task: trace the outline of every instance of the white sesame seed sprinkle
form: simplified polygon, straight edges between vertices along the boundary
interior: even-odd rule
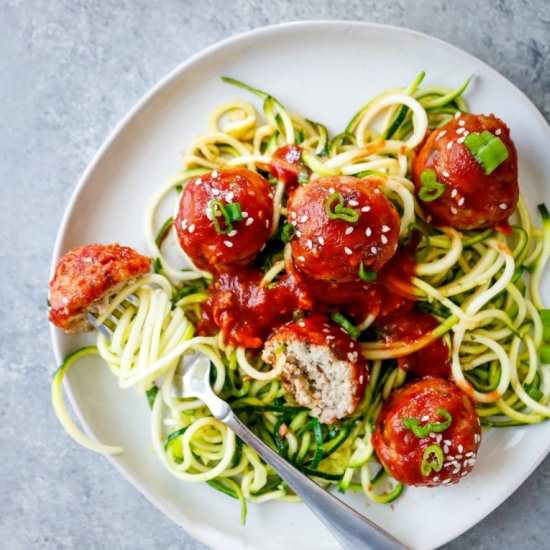
[[[421,421],[423,422],[427,422],[429,420],[429,416],[427,415],[425,415],[421,417]]]
[[[442,138],[447,132],[448,131],[444,130],[442,131],[438,134],[438,135],[435,140],[437,141],[438,140]]]
[[[501,203],[500,202],[499,207],[502,210],[506,210],[508,207],[509,206],[505,203]]]
[[[212,188],[211,192],[213,196],[219,196],[221,192],[220,190],[216,188]]]
[[[450,150],[452,148],[453,144],[451,141],[449,141],[446,146],[447,150]]]
[[[290,215],[291,219],[296,219],[296,214],[293,210]]]
[[[248,218],[248,214],[249,215],[247,211],[242,211],[241,213],[243,218],[246,218],[244,219]]]
[[[462,144],[465,140],[465,136],[463,136],[457,139],[457,143]]]
[[[297,230],[296,233],[296,237],[300,238],[302,235],[302,233],[301,232]]]
[[[453,215],[456,215],[458,211],[456,207],[452,206],[451,205],[450,210]]]
[[[345,235],[349,235],[354,232],[354,227],[352,226],[350,226],[345,229]]]
[[[211,177],[213,178],[217,178],[218,176],[218,172],[219,171],[215,170],[211,173]]]
[[[458,128],[456,131],[457,134],[462,134],[465,130],[465,128],[461,127],[462,128]]]
[[[232,201],[234,197],[234,193],[230,191],[231,192],[226,193],[226,198],[227,202],[231,202]]]
[[[369,227],[368,226],[365,230],[365,234],[368,238],[369,237],[372,235],[372,229]]]
[[[269,227],[270,221],[271,220],[267,219],[266,218],[265,223],[266,228]]]
[[[459,202],[457,202],[459,206],[460,206],[464,205],[465,199],[466,198],[462,197],[457,201]]]
[[[445,170],[442,173],[443,176],[447,178],[451,177],[450,176],[449,172]]]
[[[226,240],[224,241],[223,241],[225,246],[229,248],[233,247],[233,243],[230,241]]]
[[[468,458],[474,455],[475,454],[471,451],[468,452],[464,455]]]
[[[307,215],[303,215],[299,220],[299,222],[304,223],[306,223],[308,221],[308,217]]]
[[[190,224],[192,225],[189,225],[188,229],[189,233],[193,233],[195,230],[195,224]]]
[[[311,239],[308,239],[306,242],[308,248],[311,249],[313,248],[313,243]]]
[[[469,471],[467,470],[463,470],[465,471],[462,471],[460,475],[463,477],[467,475],[468,475]]]
[[[320,236],[319,238],[318,236],[318,241],[320,245],[324,245],[325,243],[325,242],[324,238]]]
[[[452,189],[451,194],[451,198],[455,198],[456,197],[458,193],[457,189]]]
[[[187,219],[183,219],[181,223],[181,228],[185,230],[187,227],[188,222]]]
[[[450,483],[451,483],[451,479],[449,478],[448,478],[444,480],[443,479],[442,484],[446,485]]]
[[[461,114],[461,112],[457,112],[456,114],[455,112],[454,118],[456,119],[460,118]]]
[[[371,209],[371,207],[367,205],[367,206],[362,207],[361,210],[361,211],[367,213],[365,212],[369,212]]]
[[[376,246],[372,246],[371,249],[370,248],[372,254],[377,254],[378,250]]]
[[[246,219],[245,225],[248,226],[252,225],[254,222],[254,218],[250,217]]]
[[[500,136],[502,134],[502,130],[503,129],[499,128],[495,131],[495,135],[498,136]]]
[[[344,250],[347,255],[352,255],[353,251],[348,247],[344,247]]]
[[[330,187],[328,191],[329,191],[330,195],[331,194],[335,192],[335,189],[332,187]]]
[[[460,125],[458,126],[463,126],[461,127],[465,126],[465,121],[463,120],[459,120],[458,124]]]
[[[358,206],[358,204],[359,204],[357,200],[353,199],[348,201],[348,204],[353,207]]]
[[[334,340],[335,338],[335,336],[330,334],[326,334],[328,335],[324,338],[327,340]]]
[[[382,225],[381,230],[384,233],[386,233],[392,230],[391,229],[388,225]]]
[[[387,239],[386,235],[381,235],[381,243],[383,244],[387,244],[388,242],[388,237]]]
[[[234,229],[232,230],[228,233],[228,237],[235,237],[233,236],[237,235],[237,230]]]
[[[459,443],[458,448],[459,453],[463,453],[464,449],[463,445],[461,443],[460,445]]]
[[[305,260],[304,256],[300,256],[297,258],[300,262],[304,262]]]

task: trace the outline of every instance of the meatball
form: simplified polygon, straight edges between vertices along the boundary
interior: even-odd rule
[[[419,485],[432,486],[455,483],[468,474],[474,466],[481,438],[480,424],[472,400],[452,382],[439,378],[426,378],[408,384],[392,393],[380,412],[372,440],[377,455],[385,467],[396,480],[409,485]]]
[[[478,229],[492,227],[500,223],[504,223],[514,210],[518,199],[518,176],[517,153],[508,128],[505,123],[493,115],[488,116],[468,114],[461,114],[442,127],[432,132],[421,148],[414,162],[413,169],[413,177],[417,191],[422,187],[422,173],[426,170],[434,171],[438,182],[445,184],[444,192],[440,197],[430,201],[422,201],[422,206],[435,223],[446,225],[462,230]],[[483,167],[464,143],[466,135],[484,132],[488,132],[499,138],[506,148],[509,157],[490,173],[486,174]]]
[[[131,248],[116,244],[92,244],[73,249],[62,256],[59,260],[53,277],[49,285],[49,320],[67,333],[75,333],[92,329],[86,318],[86,312],[94,313],[99,311],[107,298],[133,279],[150,271],[151,259],[140,254]]]
[[[308,181],[310,174],[310,169],[302,162],[301,157],[302,151],[300,147],[296,145],[287,145],[276,150],[273,154],[270,166],[270,171],[273,176],[285,184],[287,190],[294,188],[298,183],[302,184]]]
[[[376,327],[382,332],[384,340],[389,343],[398,342],[407,342],[414,343],[433,330],[440,324],[434,316],[427,313],[412,310],[407,312],[400,308],[393,314],[375,323]],[[398,366],[418,377],[432,376],[436,377],[449,378],[451,373],[450,351],[445,339],[440,337],[418,351],[406,356],[397,359]]]
[[[273,213],[273,194],[269,183],[257,173],[241,168],[216,171],[197,177],[189,181],[182,195],[175,224],[180,245],[197,267],[221,272],[245,266],[251,262],[264,245],[271,233]],[[232,214],[235,220],[231,221]]]
[[[323,315],[315,314],[300,320],[290,322],[276,329],[265,345],[262,357],[264,361],[272,365],[276,368],[282,366],[281,378],[287,391],[293,395],[298,404],[312,409],[312,414],[324,423],[330,424],[351,414],[355,411],[363,397],[368,375],[366,362],[360,353],[359,346],[344,330],[333,324]]]
[[[296,228],[296,236],[291,242],[293,260],[297,268],[311,278],[340,283],[360,280],[360,272],[378,271],[396,252],[400,220],[395,208],[378,187],[382,180],[375,178],[360,179],[353,177],[340,176],[320,178],[296,189],[289,198],[288,207],[289,220]]]

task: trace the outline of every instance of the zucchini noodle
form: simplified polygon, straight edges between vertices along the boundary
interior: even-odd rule
[[[406,374],[394,360],[417,351],[444,335],[450,341],[453,380],[474,399],[482,425],[503,426],[538,423],[550,417],[550,385],[547,369],[538,356],[546,333],[539,288],[542,271],[550,253],[550,215],[542,207],[543,229],[538,229],[521,197],[513,232],[509,237],[491,229],[463,232],[426,223],[409,177],[412,151],[429,130],[445,124],[455,113],[468,110],[463,96],[470,79],[454,90],[436,85],[422,86],[423,72],[408,87],[393,89],[372,99],[352,119],[345,129],[331,139],[325,126],[288,111],[277,99],[262,91],[229,78],[223,79],[256,95],[262,102],[263,118],[252,103],[242,100],[229,101],[211,111],[207,132],[195,138],[184,153],[182,171],[154,194],[145,216],[145,234],[149,251],[155,258],[155,274],[143,277],[114,295],[99,320],[113,332],[110,338],[99,332],[96,345],[70,354],[55,375],[51,391],[55,410],[67,432],[81,444],[105,455],[120,452],[120,448],[98,444],[81,433],[71,420],[62,401],[61,382],[67,370],[82,356],[99,353],[123,389],[131,387],[147,395],[152,408],[150,427],[154,450],[162,464],[177,478],[190,482],[208,482],[212,487],[240,501],[246,515],[246,501],[297,500],[291,489],[251,449],[244,445],[196,399],[182,399],[174,389],[181,386],[180,366],[198,353],[207,355],[212,364],[211,382],[214,390],[264,442],[324,486],[361,492],[376,503],[391,503],[404,489],[400,483],[387,483],[388,474],[376,459],[371,441],[375,421],[386,397],[405,382]],[[221,334],[210,337],[194,335],[211,275],[194,267],[187,257],[169,260],[164,241],[174,231],[172,219],[157,219],[162,204],[170,204],[175,213],[180,193],[190,179],[210,171],[232,166],[244,166],[265,175],[274,187],[273,235],[286,223],[285,187],[267,173],[273,151],[295,142],[302,148],[302,159],[316,177],[331,175],[379,176],[381,190],[395,205],[401,217],[400,238],[403,242],[416,224],[423,226],[423,238],[416,248],[417,268],[413,283],[419,302],[439,320],[439,326],[416,342],[392,342],[361,338],[363,355],[371,361],[369,379],[363,401],[352,416],[333,426],[324,426],[286,392],[280,379],[282,364],[271,368],[247,350],[224,344]],[[261,284],[270,285],[291,261],[288,244],[271,257]],[[369,314],[357,328],[365,336],[376,317]],[[127,303],[130,295],[137,297],[135,305]]]

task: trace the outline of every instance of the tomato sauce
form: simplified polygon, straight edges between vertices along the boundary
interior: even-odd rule
[[[295,187],[300,183],[306,183],[311,173],[310,169],[301,161],[302,150],[299,146],[291,144],[277,149],[273,154],[269,170],[274,177],[286,185],[287,191]]]

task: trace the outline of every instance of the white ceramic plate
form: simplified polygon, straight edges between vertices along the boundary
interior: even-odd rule
[[[230,75],[272,92],[293,111],[326,123],[333,132],[341,130],[359,106],[375,94],[387,88],[408,84],[422,68],[427,72],[427,81],[456,87],[472,72],[478,76],[466,95],[474,112],[496,113],[508,123],[519,151],[522,188],[532,206],[543,198],[550,204],[550,188],[543,183],[550,178],[550,128],[530,101],[506,79],[475,58],[443,42],[409,30],[364,23],[338,22],[302,22],[270,27],[243,34],[217,44],[182,64],[156,87],[126,117],[103,146],[81,180],[70,203],[59,232],[53,259],[71,247],[94,241],[126,243],[146,253],[143,235],[143,216],[148,199],[161,183],[178,171],[181,153],[193,136],[206,129],[208,112],[220,101],[249,95],[222,83],[219,75]],[[110,460],[155,505],[194,536],[214,549],[317,550],[338,548],[329,534],[303,505],[273,503],[251,506],[246,528],[240,525],[238,503],[204,485],[189,485],[174,480],[157,461],[150,448],[149,415],[144,396],[118,389],[107,369],[99,363],[74,369],[68,377],[67,386],[78,414],[88,431],[104,442],[123,445],[128,452]],[[550,450],[550,423],[530,428],[485,432],[476,470],[457,486],[434,489],[409,489],[392,507],[369,504],[361,496],[349,497],[353,505],[415,549],[434,548],[461,534],[502,503],[529,475]],[[57,361],[85,340],[52,330],[53,343]]]

